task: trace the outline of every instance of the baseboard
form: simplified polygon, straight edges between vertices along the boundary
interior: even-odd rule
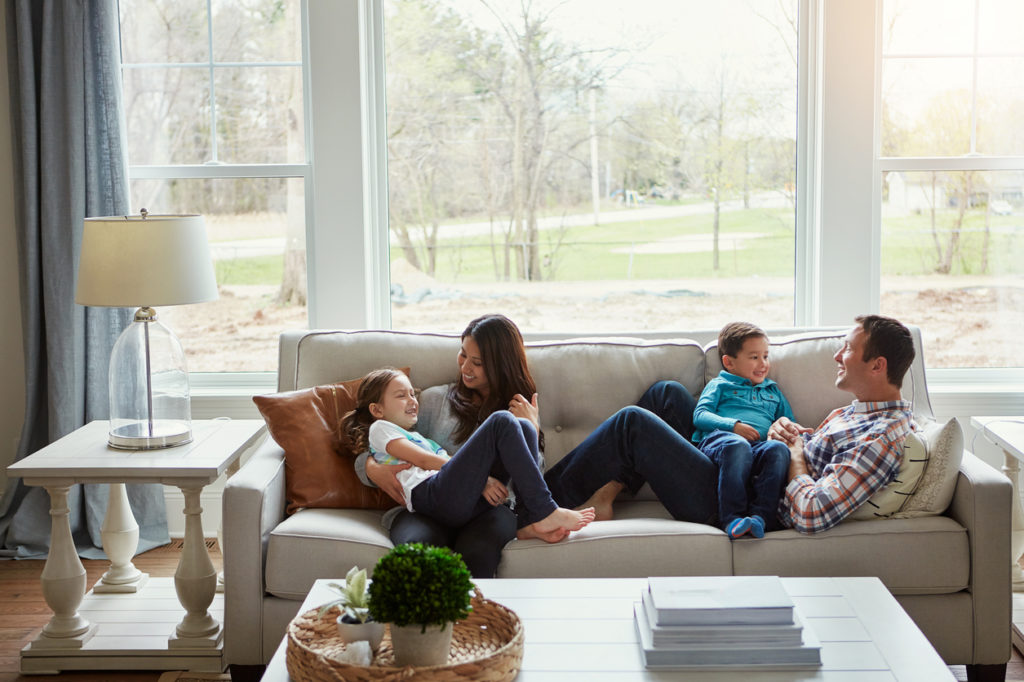
[[[216,537],[220,530],[222,516],[221,507],[222,487],[204,489],[200,496],[200,500],[203,535],[209,538]],[[164,491],[169,535],[173,538],[184,538],[185,527],[184,508],[185,504],[184,497],[180,490],[173,487],[165,486]]]

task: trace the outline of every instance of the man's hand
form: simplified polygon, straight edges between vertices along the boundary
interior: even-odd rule
[[[405,501],[403,488],[397,478],[397,473],[409,468],[412,464],[406,463],[394,465],[384,465],[377,462],[371,455],[366,461],[366,469],[367,477],[389,496],[400,505],[405,506]]]
[[[751,443],[755,443],[760,439],[760,435],[757,430],[753,427],[740,421],[737,421],[734,426],[733,431],[735,433]]]
[[[486,501],[492,506],[496,506],[506,501],[509,495],[506,486],[496,479],[489,476],[482,494]]]
[[[797,438],[794,443],[789,444],[790,456],[790,462],[787,482],[792,480],[797,476],[810,474],[808,469],[804,453],[804,444],[802,439]]]
[[[810,433],[813,429],[806,428],[792,421],[786,417],[781,417],[773,423],[769,429],[767,438],[771,440],[778,440],[784,442],[789,445],[793,445],[797,441],[802,440],[798,437],[804,433]]]

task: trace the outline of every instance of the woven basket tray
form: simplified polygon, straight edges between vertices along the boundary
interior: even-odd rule
[[[470,614],[465,620],[454,623],[450,653],[447,665],[427,667],[395,667],[390,632],[386,632],[372,666],[359,666],[336,659],[346,646],[338,636],[335,620],[337,613],[336,608],[319,619],[316,608],[300,614],[288,625],[286,659],[288,673],[294,682],[316,682],[406,680],[417,678],[445,681],[468,680],[502,681],[513,680],[521,666],[524,636],[523,626],[518,616],[505,606],[485,599],[477,589]]]

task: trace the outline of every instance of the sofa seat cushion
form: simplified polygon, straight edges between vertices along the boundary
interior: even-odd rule
[[[665,575],[726,575],[732,573],[731,542],[722,531],[711,526],[672,520],[659,502],[627,501],[615,503],[615,520],[595,522],[571,535],[569,539],[557,544],[549,544],[538,540],[514,541],[506,545],[497,577],[524,578],[577,577],[581,578],[642,577]]]
[[[343,577],[353,565],[370,570],[392,546],[387,531],[380,525],[383,512],[376,510],[341,509],[303,509],[284,520],[272,531],[268,542],[265,571],[267,592],[279,597],[303,600],[316,578]]]
[[[735,575],[766,575],[824,577],[877,576],[893,594],[938,594],[955,593],[968,587],[970,575],[970,549],[966,529],[949,517],[936,516],[911,520],[891,519],[858,521],[848,520],[822,533],[806,535],[790,530],[773,532],[758,540],[739,540],[732,543]]]

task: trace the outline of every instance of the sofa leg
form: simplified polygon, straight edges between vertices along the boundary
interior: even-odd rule
[[[265,665],[241,665],[233,664],[229,666],[229,670],[232,682],[258,682],[262,677],[265,670]]]
[[[968,682],[1005,682],[1007,664],[970,664],[966,665],[967,676]]]

